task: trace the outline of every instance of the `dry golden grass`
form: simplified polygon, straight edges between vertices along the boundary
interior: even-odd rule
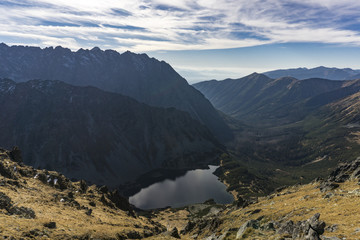
[[[129,216],[127,212],[106,206],[100,201],[101,193],[98,192],[95,186],[90,186],[86,194],[81,193],[72,189],[68,190],[61,190],[42,182],[34,177],[27,177],[21,176],[17,171],[16,175],[21,186],[17,186],[7,183],[0,187],[0,191],[10,197],[14,206],[31,208],[36,214],[36,219],[28,219],[22,218],[16,215],[7,215],[6,209],[0,210],[0,236],[4,236],[13,237],[17,239],[23,236],[32,230],[37,229],[46,234],[48,237],[37,236],[38,239],[73,239],[76,235],[78,237],[87,235],[93,238],[116,238],[118,234],[134,231],[142,234],[150,229],[154,229],[155,226],[145,217],[136,217]],[[12,166],[17,166],[18,169],[31,169],[27,166],[22,167],[6,158],[6,154],[1,154],[0,159],[5,167]],[[74,200],[79,203],[82,208],[78,208],[68,201],[61,201],[71,190],[74,194]],[[51,229],[44,227],[44,223],[52,222],[56,222],[56,229]],[[80,189],[80,183],[73,183],[75,189]],[[6,182],[8,179],[0,175],[0,181]],[[92,210],[91,216],[86,214],[87,208]],[[95,207],[89,204],[91,201],[96,203]]]
[[[243,209],[233,211],[229,211],[229,215],[224,216],[225,223],[221,227],[221,233],[232,228],[238,228],[248,220],[254,220],[263,217],[264,221],[268,221],[291,220],[295,222],[305,220],[317,213],[321,214],[320,219],[328,225],[338,224],[338,230],[332,233],[325,231],[324,236],[330,236],[345,237],[348,239],[360,239],[360,232],[356,232],[360,226],[360,213],[359,209],[360,203],[360,190],[357,181],[351,181],[341,184],[340,188],[333,191],[334,196],[330,198],[324,198],[326,193],[323,193],[317,188],[318,184],[310,184],[302,186],[296,186],[285,189],[278,196],[266,197],[260,199],[258,203],[249,206]],[[266,232],[266,231],[254,230],[250,239],[279,239],[281,238],[272,231]],[[249,213],[257,209],[262,209],[259,213],[253,214]]]
[[[123,211],[109,208],[105,206],[100,202],[95,200],[97,207],[93,207],[89,205],[90,198],[86,195],[80,193],[75,195],[75,199],[81,206],[85,206],[93,210],[91,216],[86,215],[85,210],[79,210],[75,207],[69,206],[64,202],[60,202],[60,199],[53,196],[56,194],[65,194],[52,187],[42,184],[39,180],[28,178],[26,188],[12,189],[4,187],[0,187],[0,191],[4,193],[10,197],[15,205],[27,207],[33,209],[36,214],[36,219],[26,219],[15,216],[9,216],[4,214],[0,214],[1,230],[3,235],[17,237],[21,237],[22,232],[28,232],[34,229],[44,230],[49,233],[52,239],[60,239],[72,236],[82,236],[87,234],[97,238],[111,237],[115,238],[117,233],[133,231],[143,230],[145,226],[152,227],[148,220],[142,217],[134,218],[129,216]],[[51,221],[56,222],[57,228],[51,230],[44,227],[43,224]]]

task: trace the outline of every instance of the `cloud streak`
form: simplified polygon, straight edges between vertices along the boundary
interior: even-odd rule
[[[81,47],[86,48],[91,48],[95,45],[104,48],[112,48],[120,51],[129,50],[138,52],[162,50],[181,50],[222,49],[255,46],[273,43],[304,42],[313,42],[360,46],[360,26],[358,14],[360,7],[360,2],[356,0],[291,0],[287,1],[279,0],[174,0],[170,2],[163,0],[135,0],[131,1],[93,0],[5,0],[0,3],[0,39],[9,44],[22,42],[41,46],[60,45],[76,50]]]

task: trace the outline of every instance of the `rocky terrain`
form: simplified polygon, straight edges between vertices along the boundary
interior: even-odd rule
[[[95,184],[106,184],[111,187],[115,187],[128,181],[133,181],[141,175],[155,169],[185,169],[202,167],[216,160],[217,156],[222,152],[223,148],[204,125],[190,117],[188,113],[174,109],[168,109],[151,107],[119,94],[106,92],[93,87],[77,87],[58,81],[50,81],[36,80],[20,83],[16,83],[7,79],[0,79],[0,143],[3,147],[19,146],[22,150],[25,163],[32,166],[61,172],[69,177],[77,179],[84,179]]]
[[[88,186],[85,181],[72,182],[63,175],[53,171],[35,169],[22,163],[21,151],[14,147],[11,151],[0,149],[0,235],[5,239],[167,239],[302,239],[317,240],[360,239],[360,217],[357,210],[360,203],[359,195],[360,159],[341,164],[325,179],[317,179],[308,184],[280,188],[271,194],[251,200],[238,199],[233,205],[218,205],[212,200],[175,209],[168,208],[148,211],[136,210],[116,191],[111,191],[106,187]]]
[[[231,132],[221,117],[208,100],[198,91],[188,84],[186,80],[179,75],[169,64],[149,57],[145,54],[138,54],[127,52],[121,54],[112,50],[103,51],[96,47],[90,50],[81,49],[75,52],[59,46],[55,48],[52,47],[43,49],[35,47],[14,46],[10,47],[5,44],[0,44],[0,78],[8,78],[18,82],[22,82],[35,79],[48,80],[59,80],[72,85],[83,86],[94,86],[103,90],[122,94],[133,98],[148,105],[160,107],[173,107],[188,112],[196,120],[206,125],[215,136],[220,140],[227,140],[231,139]]]

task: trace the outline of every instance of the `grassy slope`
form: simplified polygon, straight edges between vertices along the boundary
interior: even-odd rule
[[[353,180],[340,184],[339,188],[333,191],[334,196],[330,198],[324,198],[326,193],[319,192],[319,183],[316,182],[305,185],[300,185],[289,187],[278,193],[272,194],[266,197],[259,198],[259,201],[244,208],[238,208],[229,206],[215,215],[208,215],[203,218],[212,220],[217,218],[221,224],[217,227],[213,228],[209,225],[200,230],[197,228],[181,237],[184,239],[201,239],[211,236],[215,237],[226,236],[224,239],[235,239],[237,231],[243,224],[249,220],[261,219],[259,223],[264,224],[271,221],[276,221],[285,222],[291,220],[295,222],[308,219],[316,213],[320,213],[320,219],[326,223],[326,226],[338,225],[338,229],[334,232],[325,229],[324,236],[331,237],[331,236],[350,239],[360,239],[360,233],[358,230],[360,223],[360,215],[358,208],[360,201],[358,187],[358,181]],[[168,224],[171,228],[176,226],[179,231],[185,228],[187,221],[197,219],[192,217],[188,209],[174,210],[167,209],[155,215],[157,219],[162,219],[163,224]],[[256,229],[250,228],[247,231],[247,237],[241,239],[257,239],[267,240],[284,239],[285,235],[278,234],[273,230]],[[158,235],[150,239],[167,239],[164,235]]]
[[[12,215],[8,215],[6,210],[0,208],[0,235],[18,238],[23,237],[28,233],[37,229],[44,234],[43,239],[87,239],[87,237],[106,239],[115,239],[121,235],[124,236],[131,232],[135,232],[142,236],[156,233],[155,228],[161,225],[155,224],[144,217],[132,217],[128,212],[112,207],[105,205],[100,201],[102,194],[95,186],[90,186],[85,194],[80,192],[80,182],[72,183],[70,188],[61,190],[41,181],[33,176],[29,177],[22,176],[19,171],[25,170],[30,172],[32,168],[25,166],[21,166],[10,160],[7,152],[0,153],[0,162],[7,168],[12,169],[15,165],[18,170],[15,174],[19,187],[10,183],[13,181],[0,175],[0,183],[1,181],[0,191],[10,197],[15,206],[28,207],[35,211],[36,217],[33,219],[27,219]],[[74,201],[61,201],[61,198],[67,198],[69,191],[74,193]],[[50,229],[43,226],[44,224],[52,221],[56,222],[56,229]],[[75,200],[82,207],[78,208],[72,204]],[[87,208],[92,210],[91,216],[86,214]],[[34,170],[38,173],[45,173],[41,170]],[[46,172],[46,174],[58,174],[54,172]],[[91,202],[96,203],[95,207],[89,204]]]
[[[357,210],[360,203],[360,199],[355,191],[358,189],[358,181],[351,181],[341,184],[340,188],[334,191],[335,196],[329,199],[324,198],[325,193],[321,193],[318,188],[318,183],[291,187],[284,190],[278,194],[274,194],[268,197],[261,198],[259,202],[243,209],[239,209],[231,212],[224,217],[225,222],[222,226],[221,233],[231,228],[238,228],[248,220],[257,219],[262,216],[264,221],[292,220],[295,222],[307,219],[317,213],[321,213],[321,220],[325,221],[328,226],[338,223],[339,229],[335,232],[325,232],[324,236],[338,236],[336,237],[346,236],[350,239],[360,239],[360,233],[355,231],[360,224],[360,212]],[[272,231],[267,231],[255,230],[251,235],[251,239],[278,239],[282,236],[277,235]],[[261,209],[260,213],[252,214],[248,214],[257,209]],[[229,239],[235,236],[236,232],[229,233]]]

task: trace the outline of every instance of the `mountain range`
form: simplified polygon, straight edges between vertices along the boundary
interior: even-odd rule
[[[306,116],[309,111],[313,109],[355,93],[360,90],[359,85],[359,81],[343,81],[314,78],[302,80],[299,80],[292,77],[283,77],[276,79],[269,78],[265,75],[255,73],[239,79],[226,79],[222,81],[211,80],[194,84],[193,86],[203,93],[211,102],[216,108],[231,116],[251,125],[261,124],[262,126],[272,124],[280,125],[284,123],[300,120]]]
[[[254,175],[267,178],[269,190],[274,189],[279,186],[293,183],[310,182],[316,174],[317,177],[326,176],[339,162],[355,160],[360,154],[360,146],[358,141],[360,112],[359,106],[357,102],[360,89],[360,80],[351,80],[343,81],[314,78],[301,80],[290,77],[284,77],[273,79],[261,74],[255,73],[239,79],[228,79],[221,81],[207,81],[194,84],[212,103],[218,109],[229,115],[227,122],[232,127],[235,136],[234,140],[226,144],[231,156],[222,161],[225,174],[219,176],[228,183],[232,183],[229,188],[246,195],[241,184],[241,178],[235,173],[243,171],[244,167]]]
[[[24,158],[24,162],[35,167],[59,171],[72,178],[83,179],[96,184],[104,184],[113,187],[125,182],[134,180],[143,173],[159,168],[170,169],[185,169],[206,166],[220,154],[222,147],[206,127],[192,118],[188,113],[172,108],[167,109],[148,106],[133,99],[119,94],[106,92],[94,87],[87,87],[73,86],[60,81],[48,80],[35,80],[18,83],[8,79],[0,79],[0,142],[2,146],[9,147],[16,145],[22,148]]]
[[[311,78],[321,78],[333,80],[345,80],[360,79],[360,70],[354,70],[350,68],[342,68],[344,69],[336,68],[330,68],[322,66],[310,69],[306,68],[283,69],[265,72],[263,74],[271,78],[277,79],[283,77],[292,77],[296,78],[300,80]]]
[[[221,117],[208,100],[198,91],[188,84],[186,80],[179,75],[171,66],[163,61],[159,61],[153,58],[149,58],[146,54],[135,54],[130,52],[126,52],[122,54],[112,50],[103,51],[96,47],[90,50],[81,49],[75,52],[59,46],[55,48],[51,47],[43,49],[36,47],[14,46],[10,47],[3,43],[0,46],[0,78],[9,78],[16,82],[20,82],[37,79],[48,80],[59,80],[72,85],[81,86],[94,86],[103,90],[117,93],[134,98],[140,102],[153,106],[162,107],[173,107],[188,112],[193,118],[206,125],[215,136],[222,141],[229,140],[232,136],[230,130]]]

